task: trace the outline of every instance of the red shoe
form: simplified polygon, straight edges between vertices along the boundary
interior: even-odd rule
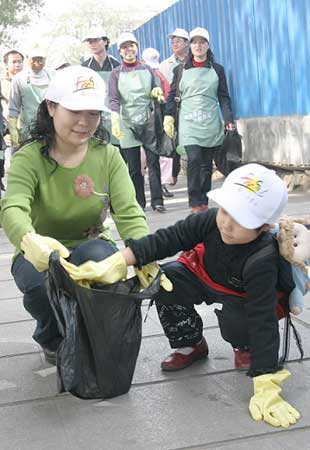
[[[247,349],[233,348],[234,354],[234,360],[235,368],[240,370],[245,369],[249,369],[251,360],[250,353],[251,352]]]
[[[180,353],[179,354],[177,350],[168,356],[161,364],[161,369],[164,371],[177,371],[186,368],[192,364],[196,361],[203,359],[207,357],[209,352],[208,346],[205,338],[202,338],[201,342],[193,346],[192,352],[186,355]]]

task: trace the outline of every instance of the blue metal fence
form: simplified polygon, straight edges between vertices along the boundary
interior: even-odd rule
[[[171,55],[170,42],[166,35],[177,27],[181,27],[190,30],[198,26],[206,27],[210,33],[210,45],[215,55],[216,61],[224,65],[229,86],[235,117],[279,116],[281,115],[310,114],[310,0],[181,0],[134,31],[142,50],[147,47],[154,47],[160,50],[162,60]],[[117,47],[111,46],[111,52],[117,56]]]

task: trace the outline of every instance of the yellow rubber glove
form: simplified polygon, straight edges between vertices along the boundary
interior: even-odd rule
[[[263,420],[268,423],[274,426],[288,427],[291,424],[295,424],[300,417],[299,412],[288,403],[281,398],[279,394],[282,390],[279,385],[290,376],[290,372],[286,370],[282,370],[275,373],[270,373],[258,376],[253,378],[254,390],[254,394],[250,400],[249,409],[253,419],[257,421]]]
[[[40,272],[47,270],[49,265],[49,258],[51,253],[56,250],[59,252],[60,256],[64,258],[68,258],[70,254],[69,250],[57,240],[53,238],[45,236],[40,235],[32,232],[27,232],[23,237],[21,242],[20,247],[24,254],[25,259],[32,263],[35,268]]]
[[[67,261],[60,259],[61,264],[67,271],[71,278],[80,284],[89,287],[89,282],[99,282],[105,284],[112,284],[124,279],[127,277],[127,264],[121,252],[117,252],[103,260],[98,262],[92,261],[88,261],[78,266],[72,264]]]
[[[157,100],[160,103],[164,102],[165,99],[164,96],[163,90],[159,87],[154,87],[151,92],[151,96],[152,98]]]
[[[159,265],[155,262],[145,265],[140,269],[135,268],[135,272],[138,277],[143,288],[146,288],[153,282],[157,275],[160,270],[160,269]],[[173,289],[173,285],[171,282],[163,272],[160,278],[160,284],[163,289],[168,292],[171,292]]]
[[[173,117],[171,116],[165,116],[164,119],[163,126],[164,130],[168,137],[169,137],[172,139],[174,135],[174,125],[175,121]]]
[[[8,117],[8,124],[11,141],[12,145],[15,146],[19,145],[19,134],[18,130],[17,121],[18,119],[15,117]]]
[[[111,130],[113,135],[119,140],[121,140],[124,136],[122,132],[121,133],[120,122],[120,117],[119,113],[115,112],[112,112],[111,115]]]

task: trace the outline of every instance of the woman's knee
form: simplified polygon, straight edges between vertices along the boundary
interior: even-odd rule
[[[98,262],[110,256],[114,253],[118,251],[117,247],[111,243],[102,239],[94,239],[85,242],[81,244],[72,251],[70,258],[70,262],[76,265],[79,265],[89,260]]]

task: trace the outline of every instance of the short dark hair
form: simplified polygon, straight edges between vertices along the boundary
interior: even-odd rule
[[[21,56],[23,62],[24,60],[24,55],[20,52],[17,50],[13,49],[7,52],[3,55],[3,60],[6,65],[8,63],[8,59],[10,55],[17,54]]]
[[[47,103],[44,99],[40,104],[38,108],[36,118],[32,123],[30,127],[30,131],[31,141],[36,140],[42,143],[41,153],[44,157],[49,158],[49,152],[51,148],[54,143],[55,133],[54,123],[52,117],[50,117],[47,107]],[[95,138],[97,139],[99,144],[108,144],[110,140],[110,135],[107,129],[103,125],[101,121],[94,135]]]

